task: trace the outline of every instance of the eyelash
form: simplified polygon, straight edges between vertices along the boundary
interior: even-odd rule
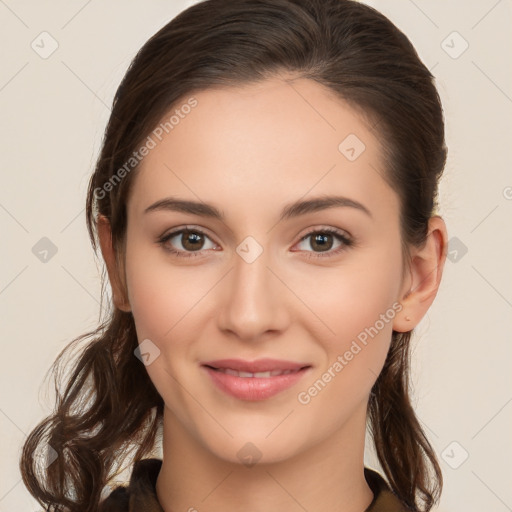
[[[354,245],[354,240],[348,237],[342,232],[332,228],[322,228],[310,232],[303,236],[299,241],[300,242],[316,234],[329,234],[335,236],[342,244],[338,249],[326,252],[325,255],[321,253],[316,253],[309,251],[305,251],[312,253],[306,258],[320,258],[336,256],[345,250]],[[157,240],[157,243],[170,253],[178,257],[186,258],[202,256],[202,250],[193,252],[179,251],[166,245],[167,242],[174,237],[185,232],[200,234],[208,238],[210,238],[207,234],[200,229],[196,228],[186,227],[164,235]]]

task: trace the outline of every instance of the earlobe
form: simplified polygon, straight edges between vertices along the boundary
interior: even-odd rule
[[[427,238],[424,245],[419,248],[412,248],[411,252],[410,273],[409,281],[411,289],[401,298],[402,310],[395,318],[392,329],[399,332],[407,332],[417,326],[430,307],[436,295],[440,285],[447,251],[447,234],[444,220],[438,216],[433,216],[429,221],[429,228]]]
[[[97,220],[97,230],[102,254],[106,265],[110,283],[111,285],[114,305],[119,309],[126,312],[132,311],[128,301],[125,297],[119,276],[119,269],[116,261],[116,257],[112,242],[111,229],[109,220],[104,215],[98,215]]]

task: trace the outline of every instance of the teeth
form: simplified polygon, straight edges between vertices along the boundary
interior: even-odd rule
[[[227,368],[219,368],[217,370],[226,374],[238,377],[242,377],[246,378],[250,377],[257,378],[269,378],[273,376],[285,375],[296,372],[293,370],[285,370],[283,371],[279,370],[260,372],[253,373],[249,372],[239,371]]]

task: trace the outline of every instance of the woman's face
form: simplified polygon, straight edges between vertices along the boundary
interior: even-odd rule
[[[351,108],[326,89],[312,81],[298,80],[290,84],[277,79],[237,88],[209,90],[195,94],[194,108],[174,107],[164,121],[177,114],[171,127],[153,132],[151,148],[143,160],[129,197],[126,265],[128,297],[150,377],[166,404],[166,419],[176,432],[222,459],[240,463],[247,453],[265,463],[287,459],[323,442],[328,443],[347,436],[362,435],[369,394],[385,360],[406,284],[403,280],[398,196],[382,177],[383,163],[377,136]],[[303,369],[284,376],[240,376],[241,362],[223,363],[219,360],[234,359],[250,363],[264,358],[285,361]],[[286,369],[280,361],[270,368],[266,363],[254,370]],[[193,202],[195,206],[179,208],[169,200]],[[344,198],[322,205],[313,201],[329,197]],[[167,235],[187,228],[190,232]]]

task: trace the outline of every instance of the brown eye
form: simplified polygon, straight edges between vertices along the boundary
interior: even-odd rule
[[[333,236],[334,235],[330,234],[319,233],[314,235],[311,239],[311,244],[310,244],[313,249],[317,249],[320,251],[327,251],[332,248],[333,244]]]
[[[183,247],[187,250],[195,251],[197,250],[201,250],[204,244],[204,235],[195,231],[188,230],[182,231],[181,236],[181,242]]]
[[[161,237],[158,242],[165,250],[179,257],[192,257],[202,255],[202,252],[208,249],[215,249],[215,245],[207,235],[198,229],[183,228],[172,232]],[[212,247],[205,247],[205,244],[210,240]]]
[[[354,241],[345,234],[345,233],[332,228],[323,228],[309,233],[302,238],[299,244],[303,244],[302,250],[309,252],[308,258],[323,257],[327,257],[334,256],[347,249],[354,244]],[[313,251],[308,251],[308,249],[313,249]]]

